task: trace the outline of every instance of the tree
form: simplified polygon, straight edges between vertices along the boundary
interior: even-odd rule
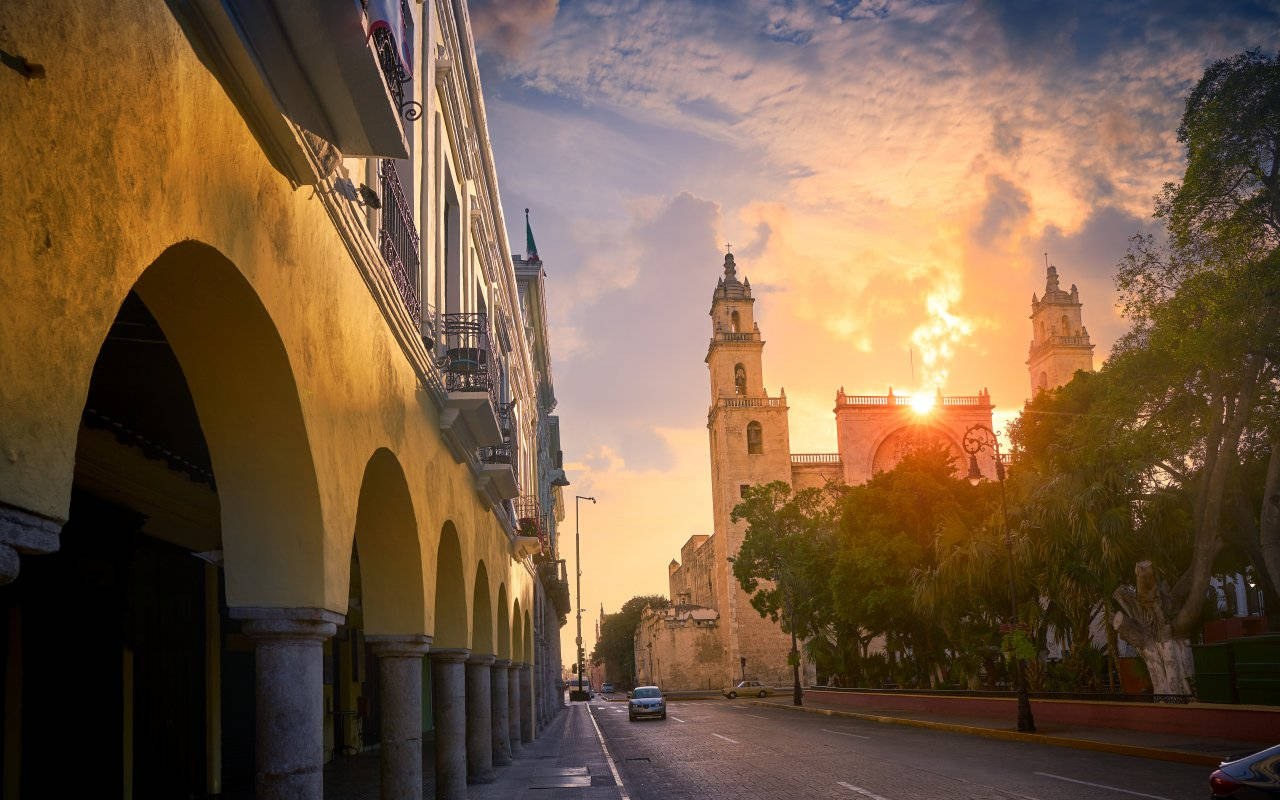
[[[1212,64],[1188,97],[1177,139],[1186,146],[1187,164],[1182,183],[1165,185],[1155,215],[1166,222],[1167,245],[1151,237],[1135,236],[1116,276],[1124,311],[1132,323],[1105,368],[1115,389],[1108,402],[1122,438],[1142,442],[1148,457],[1139,470],[1146,499],[1166,497],[1180,489],[1188,500],[1191,535],[1190,559],[1181,571],[1163,572],[1154,558],[1137,562],[1134,586],[1122,586],[1112,595],[1120,607],[1112,621],[1121,635],[1143,653],[1158,693],[1186,693],[1190,661],[1189,638],[1202,619],[1207,588],[1226,538],[1234,538],[1257,562],[1273,593],[1280,577],[1280,433],[1276,408],[1280,336],[1280,59],[1252,51]],[[1266,480],[1257,512],[1247,506],[1244,465],[1261,451],[1267,452]]]
[[[792,646],[789,658],[793,673],[793,699],[796,705],[801,705],[798,641],[816,635],[821,629],[825,611],[826,563],[839,488],[808,488],[793,495],[789,484],[778,480],[770,483],[748,487],[730,517],[735,522],[745,521],[747,525],[742,545],[732,559],[734,575],[745,592],[751,593],[752,605],[762,617],[769,617],[791,634]]]
[[[606,664],[606,674],[624,687],[633,687],[635,680],[634,645],[635,632],[646,609],[663,609],[670,605],[668,599],[660,595],[634,596],[625,602],[618,613],[606,615],[601,624],[600,635],[592,651],[591,662]]]

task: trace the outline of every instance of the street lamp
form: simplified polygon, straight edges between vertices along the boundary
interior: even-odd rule
[[[962,444],[964,450],[970,457],[967,478],[971,485],[976,486],[984,479],[975,456],[985,448],[991,450],[994,456],[996,476],[1000,486],[1003,528],[1008,557],[1007,566],[1013,630],[1017,630],[1019,625],[1014,572],[1014,556],[1008,520],[1005,485],[1005,469],[1001,456],[998,438],[991,429],[981,424],[974,424],[966,430]],[[1024,661],[1015,655],[1018,706],[1017,729],[1023,732],[1036,732],[1026,680]]]
[[[598,501],[593,497],[581,496],[575,496],[575,561],[576,577],[577,635],[576,639],[577,655],[577,672],[579,697],[583,689],[583,655],[581,585],[580,526],[580,501],[585,499],[594,504]]]

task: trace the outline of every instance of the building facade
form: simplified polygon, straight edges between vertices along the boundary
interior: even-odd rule
[[[465,2],[393,0],[313,5],[235,0],[108,0],[94,9],[17,0],[0,7],[0,28],[24,68],[0,70],[0,131],[11,177],[0,200],[0,537],[4,798],[66,796],[182,797],[255,792],[261,798],[320,798],[327,778],[376,745],[383,797],[422,796],[421,741],[434,739],[436,796],[457,798],[519,753],[559,704],[547,689],[556,653],[538,640],[561,612],[562,571],[542,571],[555,552],[556,479],[547,454],[558,447],[540,277],[520,278],[509,248]],[[88,745],[66,769],[67,728]]]
[[[743,678],[788,685],[793,679],[787,661],[791,639],[776,623],[761,617],[732,575],[730,559],[741,547],[746,525],[732,522],[731,513],[748,486],[782,480],[798,490],[835,481],[855,486],[896,465],[907,452],[926,444],[941,444],[953,454],[958,472],[967,468],[968,460],[961,447],[965,432],[975,423],[991,428],[993,405],[985,388],[973,396],[913,396],[895,394],[891,387],[886,395],[848,395],[842,387],[836,394],[834,410],[837,453],[791,453],[785,390],[770,396],[763,378],[763,338],[755,317],[755,302],[748,279],[739,279],[734,256],[728,253],[709,308],[713,328],[706,359],[710,377],[711,401],[708,415],[714,527],[712,535],[693,535],[681,548],[680,559],[669,563],[669,592],[675,611],[661,619],[647,617],[636,636],[636,665],[646,664],[671,688],[704,688],[709,681],[721,686]],[[994,475],[992,455],[987,450],[977,456],[983,474]],[[813,681],[816,675],[802,654],[802,680]]]

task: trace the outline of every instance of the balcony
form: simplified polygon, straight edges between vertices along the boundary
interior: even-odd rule
[[[483,477],[492,485],[499,498],[503,500],[516,498],[519,492],[518,473],[518,440],[515,434],[513,412],[515,403],[507,403],[499,406],[498,417],[503,440],[502,444],[481,448],[479,453]]]
[[[405,100],[403,87],[413,79],[405,63],[412,61],[411,43],[415,40],[412,13],[406,0],[400,0],[400,35],[398,39],[392,33],[389,23],[373,27],[370,35],[386,85],[399,112],[408,122],[420,119],[422,112],[421,104],[411,99]],[[400,52],[396,45],[397,41],[404,43],[405,52]]]
[[[382,160],[380,166],[382,209],[381,215],[380,250],[389,268],[393,281],[402,300],[416,327],[422,329],[422,307],[416,289],[420,272],[420,241],[393,160]]]
[[[839,453],[793,453],[790,457],[791,464],[824,464],[837,465],[841,464],[841,457]]]
[[[537,496],[523,496],[516,499],[513,504],[517,526],[516,546],[521,556],[539,554],[548,546],[547,535],[540,509]]]
[[[453,313],[443,315],[441,335],[443,353],[439,361],[447,397],[445,411],[441,419],[441,427],[451,431],[460,418],[469,430],[472,445],[476,447],[499,446],[503,444],[502,429],[498,417],[497,384],[500,371],[495,363],[489,340],[487,319],[484,313]]]

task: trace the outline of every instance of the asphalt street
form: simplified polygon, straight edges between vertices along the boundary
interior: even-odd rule
[[[1158,800],[1204,800],[1208,795],[1207,768],[1133,757],[998,740],[763,707],[742,702],[701,701],[669,703],[668,719],[628,722],[625,703],[594,699],[589,706],[622,781],[624,796],[632,800],[727,799],[789,800],[793,798],[839,798],[843,800],[1070,800],[1106,797]]]

